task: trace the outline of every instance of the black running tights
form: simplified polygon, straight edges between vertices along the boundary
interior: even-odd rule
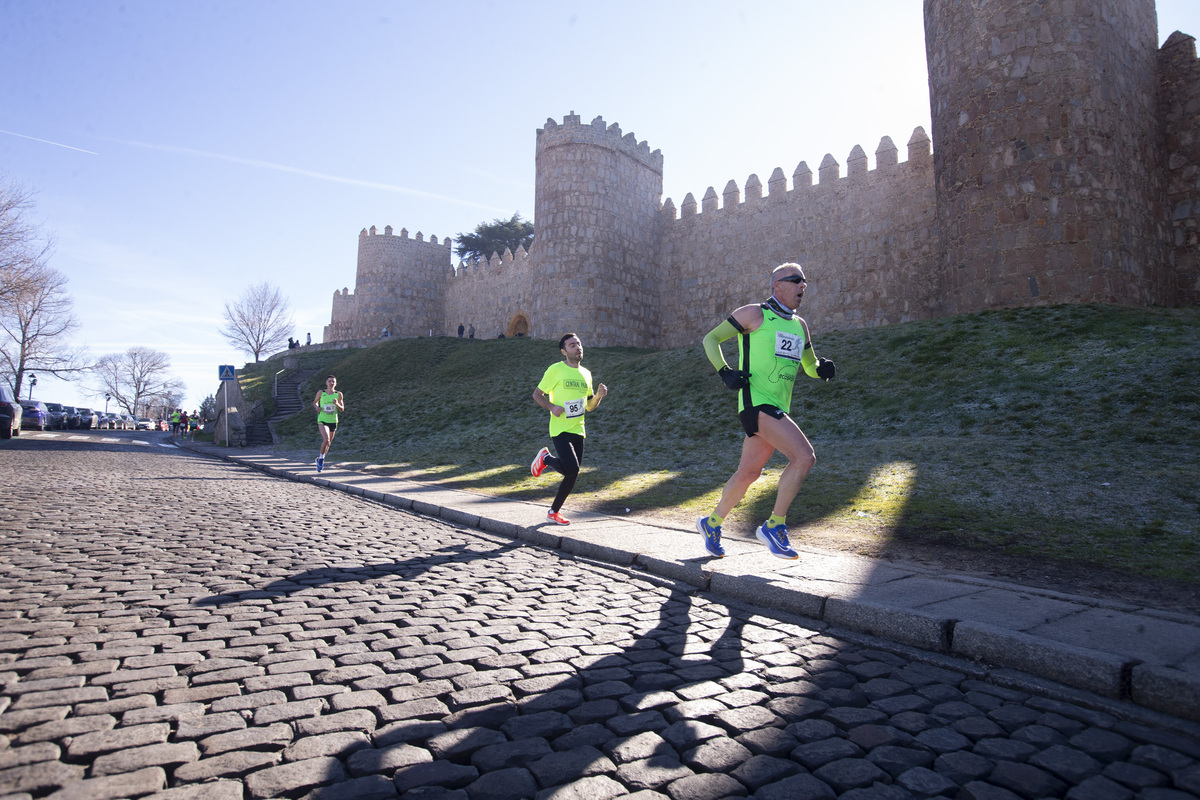
[[[561,473],[563,477],[551,508],[552,512],[558,512],[573,489],[580,470],[584,446],[584,437],[577,434],[565,432],[551,438],[558,456],[548,456],[545,460],[546,465]]]

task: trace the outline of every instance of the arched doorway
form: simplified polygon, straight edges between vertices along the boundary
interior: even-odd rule
[[[525,337],[529,337],[531,327],[528,317],[522,313],[518,313],[511,318],[508,324],[505,334],[507,338]]]

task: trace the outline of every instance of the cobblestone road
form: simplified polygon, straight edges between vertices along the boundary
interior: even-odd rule
[[[53,442],[26,436],[0,449],[7,480],[0,503],[0,798],[443,798],[721,798],[1044,798],[1165,800],[1200,795],[1200,744],[1170,729],[980,682],[968,665],[857,645],[669,584],[431,520],[342,494],[157,447]]]

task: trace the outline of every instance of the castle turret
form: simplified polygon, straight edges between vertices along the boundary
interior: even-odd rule
[[[1053,0],[1025,3],[996,3],[985,0],[924,0],[925,28],[932,113],[937,210],[943,258],[941,274],[947,314],[996,307],[1073,302],[1098,302],[1136,305],[1173,302],[1166,255],[1169,225],[1162,174],[1163,138],[1156,116],[1158,89],[1156,56],[1157,26],[1153,0]]]
[[[427,243],[419,232],[413,240],[404,228],[397,237],[388,225],[382,234],[373,226],[359,233],[353,332],[347,338],[367,338],[379,336],[383,328],[387,327],[391,336],[407,337],[443,333],[443,308],[446,278],[451,269],[450,238],[440,246],[435,235]]]
[[[659,294],[655,271],[658,243],[658,215],[662,192],[662,155],[615,125],[607,126],[600,116],[586,126],[572,113],[560,125],[551,119],[536,133],[535,238],[532,254],[537,259],[538,271],[533,280],[532,336],[549,339],[571,330],[581,333],[586,344],[656,347],[659,328]]]

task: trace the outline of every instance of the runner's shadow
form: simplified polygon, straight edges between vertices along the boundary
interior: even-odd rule
[[[517,544],[502,545],[494,551],[481,552],[466,545],[452,545],[440,548],[427,555],[398,562],[342,567],[338,566],[320,567],[304,571],[283,579],[278,579],[258,589],[219,594],[194,600],[193,606],[219,606],[249,600],[279,598],[298,592],[337,583],[365,582],[394,576],[409,579],[418,577],[425,572],[440,565],[472,561],[485,558],[495,558],[499,553],[518,548]]]

